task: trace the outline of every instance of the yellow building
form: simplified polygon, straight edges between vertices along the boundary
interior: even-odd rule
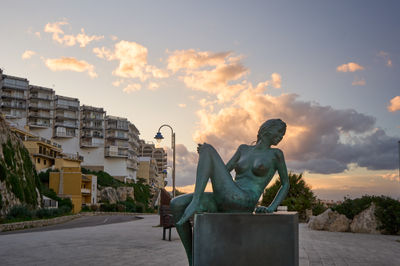
[[[162,174],[158,174],[157,163],[157,162],[154,158],[148,157],[139,157],[139,167],[137,175],[137,178],[141,178],[141,179],[145,180],[145,183],[153,187],[159,188],[163,188],[164,186],[164,175]]]
[[[97,176],[93,175],[85,175],[81,173],[81,167],[64,167],[60,169],[60,172],[51,172],[49,180],[49,187],[55,191],[59,197],[66,198],[70,198],[74,206],[73,212],[77,213],[81,211],[82,205],[89,205],[97,203]]]

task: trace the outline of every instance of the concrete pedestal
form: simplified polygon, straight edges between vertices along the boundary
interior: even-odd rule
[[[210,214],[212,213],[196,214],[194,221],[193,256],[193,266],[211,266],[215,265],[222,266],[241,266],[245,265],[258,266],[272,265],[281,266],[297,266],[299,262],[298,217],[297,212],[277,212],[272,214],[226,213]]]

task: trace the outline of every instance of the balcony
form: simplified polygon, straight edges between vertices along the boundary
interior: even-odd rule
[[[134,170],[138,170],[138,164],[136,162],[128,161],[127,162],[127,168],[133,169]]]
[[[53,108],[53,106],[49,105],[48,105],[37,103],[30,102],[29,104],[29,108],[34,109],[52,110]]]
[[[75,114],[65,113],[57,112],[55,116],[56,116],[56,118],[64,119],[73,120],[78,120],[78,116]]]
[[[59,122],[59,121],[55,123],[55,126],[62,127],[73,128],[77,129],[78,128],[78,124],[77,123],[73,123]]]
[[[71,110],[77,111],[79,110],[79,106],[72,105],[68,105],[64,104],[56,103],[56,109],[60,109]]]
[[[81,188],[81,193],[84,194],[91,194],[91,190],[86,188]]]
[[[106,129],[111,129],[125,131],[129,131],[128,126],[129,125],[119,125],[116,123],[106,123]]]
[[[53,99],[52,95],[47,95],[32,93],[29,95],[29,99],[36,99],[48,101],[52,101]]]
[[[84,157],[79,155],[79,154],[62,153],[61,155],[57,156],[57,158],[61,158],[69,160],[80,161],[82,162],[84,159]]]
[[[126,158],[128,157],[128,153],[127,150],[122,150],[117,148],[119,147],[116,146],[105,147],[105,157],[113,157]]]
[[[55,132],[54,137],[65,138],[71,138],[76,137],[76,134],[71,132]]]
[[[50,123],[39,122],[31,121],[33,122],[28,122],[28,126],[32,128],[47,128],[51,127]]]
[[[1,97],[4,98],[18,99],[22,99],[26,100],[25,95],[21,94],[9,93],[3,92],[2,94],[1,92]]]
[[[53,116],[49,113],[41,112],[29,112],[28,115],[29,117],[42,118],[51,119],[52,117]]]
[[[80,144],[81,147],[88,148],[92,148],[103,147],[104,145],[104,140],[103,142],[96,140],[95,140],[91,138],[82,138]],[[101,138],[100,140],[102,140]]]
[[[103,125],[99,125],[88,123],[83,123],[82,125],[82,129],[92,129],[103,130]]]
[[[4,107],[12,108],[17,109],[26,109],[26,105],[25,104],[21,104],[13,102],[7,102],[3,101],[2,103],[1,101],[1,106]]]

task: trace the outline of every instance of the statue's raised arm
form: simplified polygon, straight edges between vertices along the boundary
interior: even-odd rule
[[[195,187],[195,191],[191,194],[187,194],[174,198],[171,202],[171,208],[176,224],[176,228],[184,246],[189,260],[189,264],[192,265],[192,232],[189,218],[197,212],[253,212],[258,201],[264,190],[271,180],[276,172],[278,171],[282,185],[270,206],[257,208],[255,212],[273,212],[287,195],[289,188],[289,181],[284,156],[282,151],[271,146],[276,145],[281,141],[286,131],[286,125],[281,119],[271,119],[262,124],[258,132],[256,145],[240,145],[231,160],[225,165],[223,161],[215,149],[209,144],[205,143],[198,146],[199,159],[197,169]],[[204,192],[206,186],[209,179],[211,180],[213,192]],[[229,172],[234,169],[236,173],[235,180]]]

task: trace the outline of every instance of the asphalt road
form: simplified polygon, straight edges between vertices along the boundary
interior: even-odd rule
[[[39,232],[57,230],[76,228],[87,227],[97,226],[109,224],[119,223],[133,221],[143,218],[137,216],[119,215],[102,215],[100,216],[83,216],[67,222],[59,224],[42,227],[20,230],[15,231],[1,232],[0,235],[15,234],[25,233],[32,232]]]

